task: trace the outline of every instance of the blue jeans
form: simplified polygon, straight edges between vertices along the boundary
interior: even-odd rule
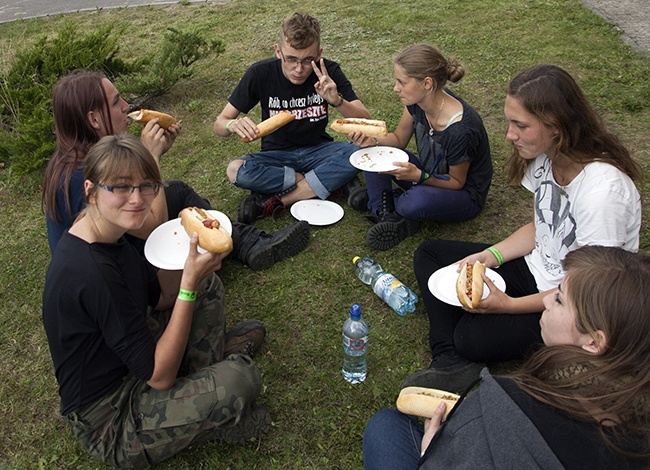
[[[330,193],[344,185],[357,175],[359,171],[349,163],[349,156],[360,147],[353,144],[344,142],[325,142],[315,146],[298,148],[293,150],[271,150],[246,155],[240,158],[245,163],[238,169],[235,185],[241,188],[264,194],[278,194],[293,187],[296,183],[296,172],[304,174],[308,184],[317,196],[322,199],[329,197]]]
[[[453,190],[425,185],[416,185],[411,182],[395,180],[392,175],[369,172],[364,172],[364,176],[368,190],[369,199],[368,208],[373,215],[378,215],[382,208],[382,191],[391,189],[394,181],[406,192],[395,198],[395,209],[398,214],[407,219],[424,221],[429,220],[443,222],[455,222],[467,220],[478,214],[482,208],[478,202],[471,199],[469,191],[463,189],[459,190]],[[409,156],[409,161],[420,168],[420,161],[413,153],[407,152]]]
[[[374,414],[367,423],[363,438],[363,456],[364,470],[374,470],[417,469],[420,458],[421,443],[424,432],[423,426],[414,418],[393,409],[383,409]]]

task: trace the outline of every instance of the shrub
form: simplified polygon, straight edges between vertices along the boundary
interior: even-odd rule
[[[136,105],[140,105],[147,100],[165,93],[180,80],[191,77],[193,73],[192,66],[195,62],[211,54],[217,55],[223,52],[225,48],[222,41],[218,40],[207,41],[201,34],[200,30],[188,31],[182,31],[169,27],[163,39],[159,50],[151,63],[146,63],[147,66],[131,74],[120,77],[116,83],[116,87],[120,90],[125,90],[138,97],[134,100]]]
[[[80,37],[75,26],[67,22],[53,39],[43,36],[31,47],[17,54],[15,62],[7,74],[0,78],[0,126],[2,138],[0,142],[0,157],[3,161],[11,163],[14,175],[20,175],[42,167],[54,148],[53,123],[51,108],[51,91],[58,78],[77,68],[86,68],[102,70],[109,76],[115,76],[129,70],[130,65],[117,58],[119,47],[117,43],[118,36],[113,34],[114,24],[109,24],[101,27],[85,37]]]
[[[224,49],[222,42],[217,40],[208,42],[196,31],[183,32],[170,28],[153,59],[135,59],[129,62],[120,59],[118,42],[124,28],[119,28],[113,23],[100,27],[86,36],[81,35],[73,23],[66,23],[51,40],[46,35],[38,39],[34,45],[16,55],[14,64],[5,76],[0,76],[0,162],[11,165],[12,175],[19,176],[43,167],[55,147],[51,101],[51,90],[59,78],[78,68],[100,70],[118,84],[120,77],[125,77],[123,91],[136,95],[135,101],[141,104],[149,98],[163,94],[180,80],[192,75],[192,64],[211,53],[220,54]]]

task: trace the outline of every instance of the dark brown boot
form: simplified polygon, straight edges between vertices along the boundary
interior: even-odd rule
[[[265,327],[258,320],[247,320],[236,325],[226,333],[226,342],[224,350],[224,358],[232,354],[241,354],[253,357],[259,350],[264,340],[266,333]]]

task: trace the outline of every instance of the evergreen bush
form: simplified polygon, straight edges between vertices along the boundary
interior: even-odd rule
[[[187,31],[182,31],[169,27],[167,32],[164,36],[159,50],[152,61],[146,61],[146,67],[142,67],[130,74],[121,76],[115,83],[117,88],[135,96],[132,103],[138,106],[150,99],[165,93],[180,80],[191,77],[193,73],[192,66],[195,62],[211,54],[217,55],[223,52],[225,48],[222,41],[218,40],[207,41],[199,30]]]
[[[55,144],[51,100],[51,92],[58,79],[76,69],[99,70],[118,85],[119,90],[135,95],[134,101],[140,106],[149,98],[163,94],[181,79],[191,76],[193,63],[211,54],[220,54],[225,48],[220,40],[206,41],[198,31],[183,32],[172,28],[165,34],[160,47],[152,59],[137,58],[127,62],[119,57],[119,41],[125,29],[112,23],[100,27],[86,35],[81,35],[73,23],[66,23],[51,39],[44,35],[32,46],[17,53],[14,63],[6,75],[0,76],[0,161],[4,165],[11,165],[11,175],[20,176],[43,167],[54,150]]]

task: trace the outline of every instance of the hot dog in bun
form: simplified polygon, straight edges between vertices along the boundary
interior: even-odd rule
[[[242,137],[241,140],[244,142],[251,142],[267,135],[292,121],[295,119],[295,115],[287,111],[282,111],[261,122],[257,126],[259,132],[256,139],[250,140],[246,137]]]
[[[431,418],[434,412],[441,402],[446,402],[446,409],[443,417],[443,421],[455,405],[460,397],[459,395],[449,392],[430,388],[416,387],[405,387],[400,393],[397,400],[397,407],[400,412],[414,416],[427,418]]]
[[[232,250],[232,239],[229,233],[220,224],[218,220],[213,218],[203,209],[196,207],[190,207],[182,210],[180,214],[181,223],[190,238],[195,231],[197,233],[199,246],[210,252],[217,253],[223,253]]]
[[[486,266],[477,260],[473,265],[468,263],[462,267],[457,280],[456,286],[456,290],[459,301],[465,308],[472,309],[476,308],[479,304],[482,298],[484,289],[484,281],[482,276],[486,271]]]
[[[144,109],[140,109],[140,110],[129,113],[128,116],[130,118],[134,121],[144,125],[151,120],[158,117],[158,125],[166,130],[171,126],[177,122],[171,115],[156,111]]]
[[[347,135],[352,132],[361,132],[370,137],[379,137],[386,136],[388,132],[385,121],[357,118],[352,119],[345,118],[341,118],[333,121],[330,127],[335,132]]]

